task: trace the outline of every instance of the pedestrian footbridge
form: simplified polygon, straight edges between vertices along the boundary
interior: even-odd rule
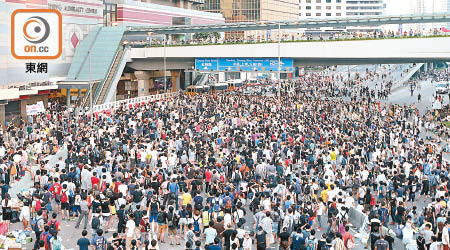
[[[132,61],[128,66],[137,70],[148,70],[163,69],[165,57],[167,69],[193,69],[195,58],[277,58],[279,50],[281,58],[293,58],[294,66],[343,64],[344,65],[390,63],[413,63],[439,61],[450,61],[450,37],[425,37],[423,38],[400,38],[365,40],[331,41],[303,41],[295,42],[269,43],[237,44],[172,46],[162,47],[131,48],[130,57]]]

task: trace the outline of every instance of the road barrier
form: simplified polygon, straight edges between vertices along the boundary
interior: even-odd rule
[[[135,107],[152,102],[164,100],[169,99],[179,94],[179,92],[168,92],[168,93],[152,95],[139,97],[128,99],[97,105],[96,104],[93,108],[93,112],[95,113],[99,113],[116,109],[117,108],[123,106],[128,106],[128,108],[132,108]]]

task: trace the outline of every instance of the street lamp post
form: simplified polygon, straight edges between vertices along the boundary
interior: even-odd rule
[[[278,90],[279,100],[281,97],[281,64],[281,58],[280,51],[281,39],[280,34],[281,36],[280,27],[280,23],[278,23]]]
[[[164,93],[168,92],[167,91],[166,73],[166,48],[167,36],[166,34],[166,38],[164,42],[163,52],[164,68]]]
[[[89,48],[88,52],[89,60],[89,89],[90,97],[89,95],[90,109],[90,123],[91,129],[93,126],[93,95],[92,91],[93,91],[92,87],[91,63],[91,50],[92,46],[91,41],[91,27],[89,24],[89,32],[88,36],[89,40]]]

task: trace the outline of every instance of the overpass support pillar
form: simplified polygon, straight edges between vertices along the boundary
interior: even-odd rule
[[[193,73],[185,71],[184,73],[185,75],[185,82],[183,88],[184,89],[186,89],[188,85],[189,86],[190,85],[192,81],[191,77]]]
[[[42,99],[44,107],[47,109],[48,107],[48,94],[44,94],[46,95],[42,95]]]
[[[26,107],[28,102],[26,101],[28,100],[20,100],[19,109],[20,114],[21,118],[25,121],[27,121],[27,116]]]
[[[176,91],[180,89],[180,70],[170,70],[171,80],[172,84],[172,88],[171,91]]]
[[[423,72],[427,72],[428,70],[428,63],[424,63],[423,66],[422,72],[423,70]]]
[[[71,103],[71,95],[70,97],[71,93],[71,89],[69,88],[67,89],[66,90],[66,103],[67,107],[70,107]]]
[[[0,122],[3,134],[4,132],[5,134],[7,130],[6,129],[6,105],[0,105]]]
[[[135,71],[135,75],[138,83],[138,97],[145,96],[149,95],[150,81],[150,72],[146,71]]]
[[[430,66],[429,64],[430,69],[434,69],[434,63],[432,62],[430,62]]]

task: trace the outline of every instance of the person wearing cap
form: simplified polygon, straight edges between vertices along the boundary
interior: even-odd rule
[[[286,250],[289,249],[290,244],[291,240],[289,232],[287,227],[283,227],[282,230],[282,232],[278,234],[278,237],[280,245],[279,244],[280,249]]]

